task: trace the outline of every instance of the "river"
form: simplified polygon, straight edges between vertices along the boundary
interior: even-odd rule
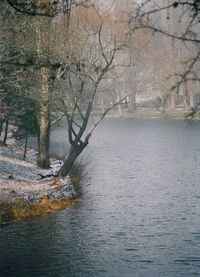
[[[42,276],[53,276],[86,277],[100,276],[107,277],[182,277],[200,276],[200,122],[188,122],[175,120],[149,119],[133,119],[106,119],[97,129],[84,155],[87,164],[88,178],[82,186],[82,198],[80,203],[56,214],[41,218],[37,218],[14,224],[5,225],[0,227],[0,276],[17,276],[21,277]],[[59,128],[53,132],[53,145],[54,151],[63,152],[63,141],[66,136],[65,130]]]

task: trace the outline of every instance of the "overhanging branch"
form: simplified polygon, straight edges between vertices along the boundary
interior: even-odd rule
[[[18,12],[34,16],[40,16],[53,17],[60,13],[65,14],[70,12],[71,8],[75,1],[73,0],[53,0],[55,1],[49,0],[45,0],[47,1],[41,0],[7,0],[8,4]]]

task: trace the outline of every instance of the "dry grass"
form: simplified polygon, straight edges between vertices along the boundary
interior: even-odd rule
[[[81,183],[82,183],[88,179],[88,173],[86,169],[87,168],[88,162],[84,162],[80,159],[77,161],[76,161],[70,170],[69,174],[70,176],[71,181],[75,189],[78,193],[80,196],[82,193],[81,188],[82,190]]]
[[[79,202],[81,200],[75,199],[77,200],[55,200],[45,199],[45,198],[39,203],[29,203],[19,199],[15,200],[15,201],[0,203],[0,222],[7,222],[13,220],[20,220],[33,217],[41,216],[56,212],[64,209],[65,208],[75,204]]]

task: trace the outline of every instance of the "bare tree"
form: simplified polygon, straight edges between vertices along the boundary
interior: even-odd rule
[[[175,95],[180,94],[185,86],[184,100],[187,106],[188,106],[186,98],[190,97],[191,93],[187,89],[191,83],[195,83],[195,86],[199,88],[200,78],[200,31],[200,23],[199,19],[200,13],[200,2],[196,0],[190,0],[184,1],[180,0],[176,1],[172,0],[157,1],[149,0],[144,0],[139,4],[135,4],[135,9],[132,14],[132,22],[136,23],[138,28],[146,28],[150,30],[154,33],[158,33],[171,40],[171,45],[175,43],[179,50],[179,53],[174,51],[175,46],[171,46],[171,51],[168,64],[171,64],[171,71],[168,76],[171,80],[171,96],[175,97]],[[177,58],[181,61],[178,68],[174,66],[178,61]],[[172,55],[173,50],[174,54]],[[171,98],[171,100],[175,100]]]
[[[58,175],[65,176],[68,174],[74,162],[88,144],[91,136],[96,127],[111,109],[120,104],[125,98],[124,96],[104,111],[96,122],[95,122],[88,131],[88,126],[94,102],[98,93],[100,93],[99,88],[100,83],[103,82],[110,70],[113,69],[114,61],[119,50],[123,48],[122,41],[117,39],[111,27],[112,23],[110,18],[102,18],[96,11],[92,10],[92,14],[89,16],[82,17],[82,25],[79,18],[79,30],[84,39],[82,41],[71,65],[65,75],[68,84],[67,99],[67,103],[65,99],[61,100],[64,108],[64,112],[68,123],[68,137],[70,145],[70,150]],[[84,20],[88,20],[88,22],[83,22]]]

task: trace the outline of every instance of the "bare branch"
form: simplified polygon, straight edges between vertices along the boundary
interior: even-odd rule
[[[123,101],[129,96],[134,93],[144,92],[147,88],[139,90],[132,92],[134,91],[129,92],[123,96],[120,100],[116,102],[111,106],[104,111],[100,116],[98,119],[93,125],[87,135],[85,139],[86,142],[90,141],[89,140],[89,139],[96,128],[100,123],[106,116],[107,114],[117,106],[121,104],[122,104]]]

